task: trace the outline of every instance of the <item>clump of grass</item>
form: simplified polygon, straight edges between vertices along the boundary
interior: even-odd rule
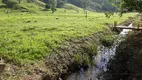
[[[82,64],[85,69],[87,69],[91,64],[91,59],[90,59],[88,54],[86,53],[84,53],[83,58],[83,63]]]
[[[76,69],[80,69],[81,67],[86,68],[88,68],[91,64],[89,56],[87,53],[85,53],[81,55],[79,54],[74,54],[74,65]]]
[[[142,18],[140,19],[135,19],[133,22],[133,26],[136,27],[142,27]]]
[[[115,40],[116,40],[114,36],[112,35],[106,35],[99,41],[101,42],[103,46],[108,47],[112,46]]]
[[[97,55],[97,44],[95,43],[91,43],[93,44],[90,44],[88,48],[89,50],[88,49],[89,53],[87,53],[91,56],[89,57],[93,56],[92,57],[96,55]]]
[[[74,64],[80,66],[81,66],[83,61],[82,56],[83,55],[78,54],[74,54]]]

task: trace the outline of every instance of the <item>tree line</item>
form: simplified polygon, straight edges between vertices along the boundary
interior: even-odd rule
[[[105,11],[103,12],[109,11],[107,12],[121,11],[121,13],[124,13],[130,11],[137,11],[141,13],[142,11],[142,0],[1,0],[2,2],[3,3],[7,5],[7,7],[11,8],[12,7],[16,5],[14,4],[18,4],[22,2],[20,1],[34,2],[36,1],[43,2],[47,5],[43,6],[48,9],[51,9],[53,13],[56,11],[56,8],[60,8],[64,7],[65,4],[68,3],[75,5],[84,9],[84,10],[88,9],[86,10],[99,11]]]
[[[70,3],[77,6],[82,8],[85,9],[95,11],[116,11],[116,7],[112,5],[112,3],[108,0],[41,0],[46,3],[46,7],[49,8],[49,7],[54,8],[58,7],[59,8],[63,7],[66,2],[69,3]]]

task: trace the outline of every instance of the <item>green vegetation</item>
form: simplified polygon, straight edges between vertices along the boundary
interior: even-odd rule
[[[110,34],[108,24],[109,26],[113,25],[114,21],[117,21],[118,24],[126,20],[130,17],[134,17],[137,13],[129,13],[122,15],[124,16],[120,18],[119,13],[114,13],[114,11],[117,11],[117,8],[113,6],[113,4],[109,2],[111,0],[0,0],[0,16],[1,14],[0,21],[0,57],[6,64],[6,70],[3,75],[3,80],[7,80],[8,79],[12,80],[17,80],[21,79],[25,80],[25,78],[29,80],[31,78],[35,80],[34,78],[40,77],[40,76],[51,80],[55,80],[70,71],[69,67],[72,66],[71,71],[75,69],[73,68],[88,67],[94,64],[93,60],[94,60],[93,56],[97,55],[97,46],[101,38],[101,41],[104,46],[108,46],[112,45],[114,41],[114,37],[107,34]],[[97,12],[90,12],[92,11],[99,11]],[[102,13],[99,12],[106,12]]]
[[[5,7],[13,9],[17,9],[21,11],[33,11],[31,12],[35,11],[42,10],[48,7],[48,9],[51,9],[53,13],[54,12],[56,11],[56,7],[59,8],[63,8],[66,4],[67,3],[72,4],[84,9],[94,11],[109,11],[113,12],[117,10],[117,8],[113,6],[111,2],[108,0],[0,0],[0,7]]]
[[[84,55],[74,54],[74,60],[75,58],[74,63],[74,67],[78,68],[79,69],[81,68],[79,67],[84,67],[85,68],[89,67],[92,63],[91,63],[93,60],[92,61],[87,53],[82,54]]]
[[[38,0],[0,0],[0,7],[7,8],[9,8],[17,10],[24,12],[34,12],[44,9],[45,5],[46,4]]]
[[[97,44],[95,42],[91,42],[87,45],[82,47],[84,51],[84,52],[80,54],[75,54],[74,52],[74,62],[75,68],[79,68],[79,70],[81,66],[82,67],[86,68],[92,65],[94,65],[94,58],[93,57],[97,55]]]
[[[68,10],[73,10],[77,11],[77,13],[82,10],[82,9],[74,5],[70,4],[65,4],[64,8]]]
[[[140,0],[121,0],[121,4],[119,5],[121,5],[121,9],[122,13],[124,12],[133,11],[134,10],[141,13],[142,11],[141,7],[142,9],[141,3],[142,5],[142,1]]]
[[[135,27],[142,27],[142,18],[140,14],[135,20],[134,18],[133,25]]]
[[[29,61],[34,61],[42,58],[48,55],[49,54],[58,47],[65,41],[72,38],[87,36],[95,32],[102,30],[102,28],[107,27],[103,24],[108,23],[112,24],[114,20],[119,22],[119,23],[125,20],[130,16],[134,16],[136,14],[130,13],[129,13],[125,15],[121,18],[116,14],[115,13],[114,17],[110,18],[109,19],[105,17],[104,13],[98,13],[88,12],[88,19],[85,19],[83,10],[82,12],[81,10],[77,15],[76,11],[72,10],[67,10],[65,14],[64,9],[58,9],[58,11],[53,15],[52,16],[51,11],[45,12],[39,12],[36,14],[32,14],[25,12],[25,13],[14,11],[14,10],[7,14],[5,14],[4,9],[0,9],[0,16],[1,14],[0,23],[0,31],[1,29],[0,35],[1,33],[0,40],[0,56],[7,60],[13,61],[16,63],[23,63]]]
[[[87,10],[98,11],[112,11],[110,12],[114,11],[113,12],[117,10],[118,9],[114,6],[112,4],[110,1],[111,0],[68,0],[67,2],[75,5],[82,8],[86,8]]]
[[[115,39],[114,35],[105,35],[101,40],[102,45],[108,47],[112,46],[115,41]]]
[[[141,50],[142,46],[142,33],[140,32],[133,32],[129,34],[126,38],[126,40],[122,41],[116,50],[116,54],[112,60],[111,61],[108,68],[109,68],[110,73],[108,74],[112,74],[112,79],[115,80],[126,79],[126,80],[130,79],[131,75],[133,80],[134,79],[141,80],[142,78],[142,76],[141,75],[137,75],[137,74],[141,74],[142,69],[141,65],[142,67],[142,54]],[[119,74],[115,75],[114,73],[117,73],[115,72],[120,73],[126,73],[122,75],[123,74]]]

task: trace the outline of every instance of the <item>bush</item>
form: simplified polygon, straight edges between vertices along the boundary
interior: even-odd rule
[[[18,4],[17,0],[2,0],[3,3],[6,4],[7,7],[10,8],[14,8],[16,4]]]
[[[91,65],[91,61],[88,54],[86,52],[83,56],[83,62],[82,64],[85,70],[86,69],[90,66],[88,65]]]
[[[105,16],[108,18],[109,18],[115,14],[112,12],[105,12]]]
[[[64,7],[65,1],[61,0],[57,0],[57,7],[60,8]]]
[[[91,60],[89,56],[89,54],[85,53],[81,54],[83,55],[79,54],[74,54],[74,65],[76,69],[78,69],[82,67],[85,69],[87,69],[91,64]]]
[[[81,65],[82,61],[83,61],[81,57],[82,56],[78,54],[74,54],[74,61],[75,65]]]
[[[100,40],[103,46],[108,47],[112,46],[115,40],[115,39],[113,35],[107,35],[105,36]]]

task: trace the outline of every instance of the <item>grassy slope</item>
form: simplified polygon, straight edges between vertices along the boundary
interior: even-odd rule
[[[10,9],[17,9],[17,10],[25,12],[25,11],[28,12],[35,12],[41,10],[43,10],[45,6],[45,3],[42,2],[38,0],[34,0],[33,2],[27,2],[27,0],[21,0],[21,1],[19,4],[17,0],[9,0],[9,2],[13,1],[18,3],[16,4],[14,4],[13,8]],[[0,7],[4,7],[8,6],[6,4],[2,3],[2,0],[0,0]],[[5,5],[6,6],[4,6],[4,5]]]
[[[97,32],[98,30],[102,30],[102,28],[107,27],[103,25],[106,23],[113,23],[113,21],[116,21],[121,22],[125,20],[130,16],[134,16],[136,14],[130,13],[126,14],[121,18],[117,15],[109,19],[105,17],[104,13],[100,13],[88,12],[88,19],[85,18],[82,10],[81,9],[77,15],[77,12],[73,10],[66,10],[66,13],[64,13],[64,9],[58,9],[58,10],[55,14],[51,14],[51,12],[50,11],[46,12],[38,12],[37,14],[23,13],[15,11],[13,11],[8,14],[4,14],[5,9],[0,9],[0,16],[1,14],[0,21],[0,53],[1,57],[3,57],[9,60],[15,61],[19,63],[24,63],[28,61],[34,61],[40,59],[45,56],[49,54],[53,50],[62,45],[62,42],[71,38],[75,38],[80,37],[87,36],[93,33],[93,32]]]

